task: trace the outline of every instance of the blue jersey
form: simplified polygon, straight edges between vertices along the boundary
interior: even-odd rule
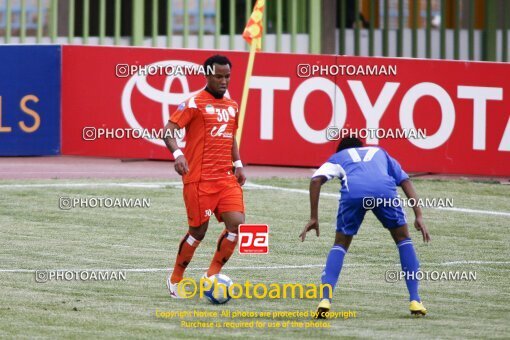
[[[340,178],[342,184],[341,191],[341,200],[354,198],[352,199],[367,197],[397,197],[397,191],[396,186],[409,177],[402,169],[399,163],[384,150],[378,147],[360,147],[345,149],[331,156],[328,160],[312,177],[323,176],[329,180],[335,177]]]

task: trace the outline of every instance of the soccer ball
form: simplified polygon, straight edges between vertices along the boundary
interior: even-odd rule
[[[213,304],[223,304],[228,302],[231,298],[229,293],[229,289],[234,282],[227,276],[223,274],[215,274],[206,279],[204,277],[204,296]]]

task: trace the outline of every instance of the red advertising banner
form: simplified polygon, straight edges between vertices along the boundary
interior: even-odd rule
[[[334,152],[339,137],[355,133],[369,145],[379,145],[387,150],[410,172],[427,172],[510,176],[510,81],[510,64],[494,63],[284,54],[257,53],[251,82],[241,152],[243,162],[251,164],[305,166],[319,166]],[[218,51],[107,47],[63,46],[62,95],[62,154],[135,158],[171,159],[170,153],[158,137],[161,129],[178,105],[205,87],[205,79],[200,68],[204,60]],[[229,57],[233,64],[229,95],[233,100],[240,101],[248,54],[243,52],[221,52]],[[185,134],[179,144],[185,148]]]

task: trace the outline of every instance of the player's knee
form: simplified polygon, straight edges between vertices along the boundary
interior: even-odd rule
[[[238,233],[238,229],[240,224],[244,223],[244,221],[242,222],[236,223],[228,225],[226,225],[226,228],[229,232],[237,234]]]
[[[224,220],[226,229],[230,232],[234,233],[238,233],[238,228],[240,224],[244,224],[245,222],[245,218],[244,214],[240,213],[233,213],[235,214],[231,214],[223,216],[222,216]]]
[[[203,225],[199,227],[190,227],[188,233],[194,238],[199,241],[202,241],[205,237],[207,230],[207,225]]]
[[[202,241],[205,237],[206,232],[204,231],[190,231],[189,234],[198,241]]]
[[[400,242],[405,240],[409,238],[408,237],[404,237],[400,236],[402,237],[394,237],[394,240],[395,244],[401,243]]]
[[[407,224],[394,229],[390,229],[390,231],[391,235],[394,240],[395,243],[398,243],[410,237],[409,234],[407,225]]]
[[[335,236],[334,246],[335,245],[341,245],[345,250],[349,250],[348,249],[352,240],[353,236],[349,235],[345,235],[339,232],[337,232]]]
[[[190,231],[189,233],[194,239],[198,241],[202,241],[203,240],[205,236],[205,232]]]

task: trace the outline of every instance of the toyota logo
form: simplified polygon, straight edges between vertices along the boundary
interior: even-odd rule
[[[162,89],[158,89],[149,84],[147,78],[151,76],[135,74],[127,82],[122,92],[121,105],[124,117],[131,128],[136,129],[143,129],[137,118],[132,106],[132,94],[135,87],[142,95],[148,99],[161,104],[161,109],[160,113],[162,118],[162,127],[166,124],[170,116],[170,105],[177,106],[189,98],[195,95],[202,90],[203,86],[195,91],[190,91],[188,81],[186,75],[167,75]],[[164,68],[170,66],[177,66],[184,67],[188,66],[195,67],[199,67],[199,65],[191,62],[180,60],[166,60],[147,65],[149,67],[159,67]],[[175,80],[179,81],[182,89],[182,93],[174,93],[170,92],[172,84]],[[159,139],[144,139],[149,142],[160,146],[165,147],[164,141]],[[181,138],[177,138],[178,147],[184,147],[184,143]],[[156,112],[142,112],[145,114],[156,114]],[[138,112],[137,114],[143,114]]]

